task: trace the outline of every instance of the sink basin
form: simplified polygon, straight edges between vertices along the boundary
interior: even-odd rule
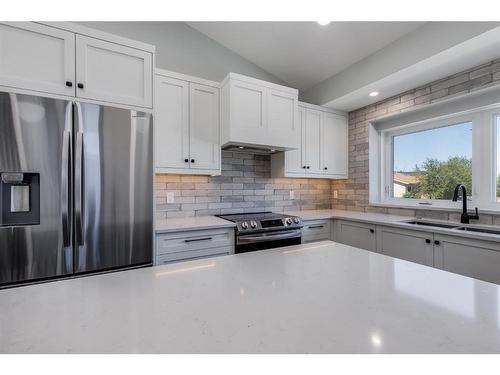
[[[415,225],[433,227],[446,228],[450,229],[454,229],[459,227],[459,225],[455,224],[438,223],[434,222],[417,220],[413,220],[409,221],[404,221],[404,223]]]
[[[467,227],[459,227],[454,229],[459,230],[473,232],[485,233],[490,234],[500,235],[500,230],[490,229],[483,228]]]

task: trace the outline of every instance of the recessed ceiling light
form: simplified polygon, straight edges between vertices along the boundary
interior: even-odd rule
[[[379,92],[377,91],[372,91],[374,92],[370,92],[369,95],[371,97],[375,97],[379,95]]]
[[[328,25],[328,24],[332,22],[330,21],[317,21],[318,24],[324,26]]]
[[[275,150],[273,149],[271,149],[270,152],[275,152]]]
[[[239,149],[244,149],[244,146],[239,146]]]

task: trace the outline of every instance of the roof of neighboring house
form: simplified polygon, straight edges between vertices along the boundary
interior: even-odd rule
[[[417,184],[419,181],[418,176],[413,174],[409,174],[401,172],[395,172],[393,176],[393,179],[395,183],[403,184],[404,185]]]

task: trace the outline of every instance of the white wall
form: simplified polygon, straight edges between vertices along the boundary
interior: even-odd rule
[[[156,67],[217,81],[222,81],[229,71],[280,84],[285,83],[264,70],[182,22],[76,22],[82,25],[150,44],[156,45]]]

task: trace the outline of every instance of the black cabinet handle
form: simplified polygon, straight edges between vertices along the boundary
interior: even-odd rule
[[[82,83],[78,83],[77,86],[79,89],[83,89],[84,88],[84,84]]]
[[[429,239],[425,239],[425,242],[428,244],[432,243],[431,242],[431,240]]]
[[[306,169],[310,169],[310,166],[307,166]]]
[[[189,162],[189,159],[187,158],[183,160],[187,163]]]
[[[195,163],[195,159],[191,159],[191,163]]]
[[[192,239],[188,239],[184,240],[185,242],[186,243],[202,241],[212,240],[212,237],[203,237],[205,238]]]
[[[435,240],[434,243],[436,245],[440,245],[440,241],[439,240]]]
[[[305,165],[301,168],[306,169],[306,166]]]
[[[310,229],[314,229],[321,228],[325,227],[322,225],[312,225],[307,227]]]
[[[70,81],[66,81],[66,83],[65,83],[67,87],[72,87],[73,85],[74,84]]]
[[[324,167],[324,170],[327,170],[327,167]]]
[[[376,231],[374,229],[370,229],[370,233],[374,233]]]

